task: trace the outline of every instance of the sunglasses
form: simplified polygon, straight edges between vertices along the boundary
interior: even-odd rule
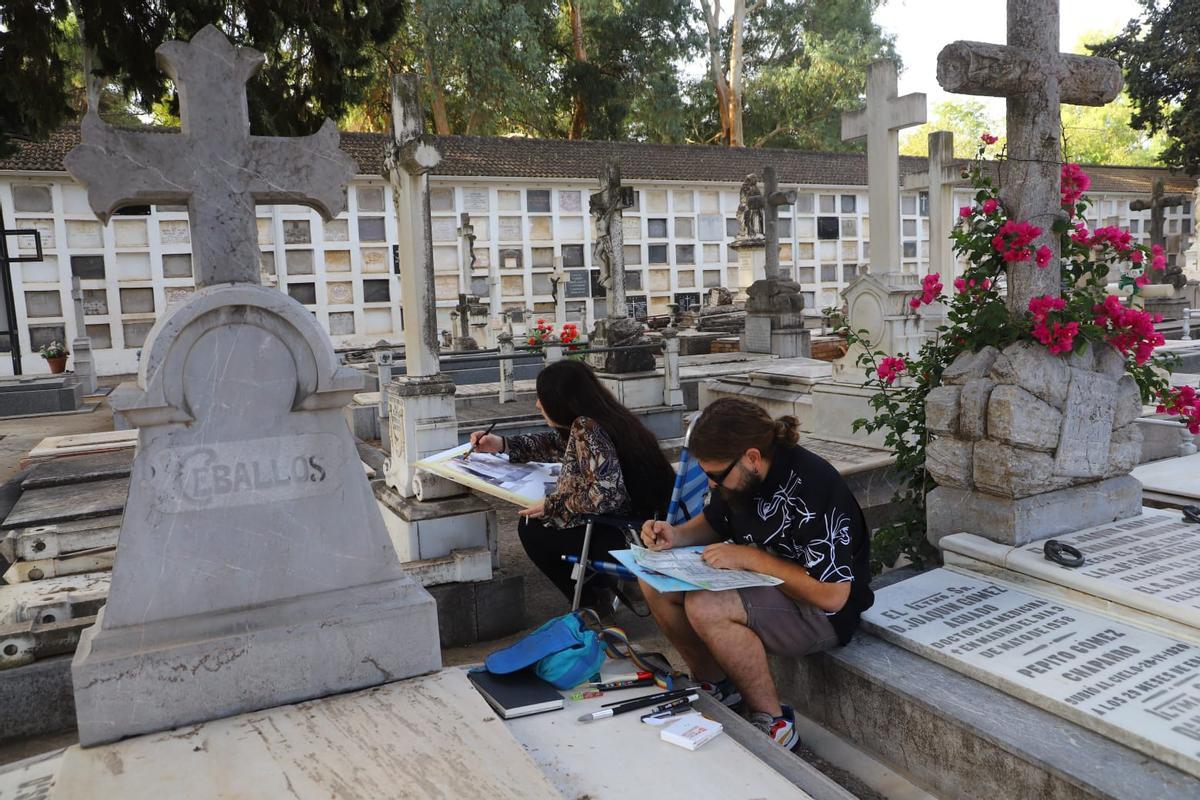
[[[711,472],[705,471],[704,472],[708,479],[718,486],[722,485],[735,466],[740,462],[742,456],[738,456],[729,466],[719,473],[715,474]]]

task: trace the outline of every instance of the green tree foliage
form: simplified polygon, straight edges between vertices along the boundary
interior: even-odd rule
[[[1003,120],[996,120],[990,116],[984,103],[974,100],[949,100],[937,104],[929,121],[902,134],[900,150],[901,155],[928,156],[928,134],[937,131],[948,131],[954,134],[955,157],[971,158],[979,145],[981,135],[986,132],[1001,136],[1004,126]]]
[[[1133,126],[1151,133],[1164,132],[1168,139],[1160,157],[1163,162],[1193,174],[1200,172],[1200,0],[1140,0],[1143,15],[1131,21],[1122,32],[1108,41],[1090,48],[1096,54],[1114,59],[1122,66],[1133,111],[1131,122]]]
[[[63,56],[70,51],[71,11],[79,16],[87,47],[95,53],[94,70],[112,83],[137,112],[150,114],[156,107],[177,114],[178,103],[173,87],[157,67],[154,51],[160,43],[174,39],[189,39],[207,24],[215,24],[238,45],[248,45],[267,54],[267,63],[248,85],[251,130],[260,134],[293,135],[314,132],[325,117],[339,118],[348,107],[359,100],[370,79],[370,45],[390,40],[403,20],[402,0],[341,0],[325,3],[284,0],[250,0],[241,4],[216,0],[73,0],[8,0],[0,6],[0,94],[4,102],[0,141],[7,135],[42,136],[72,118],[70,91],[80,66]]]
[[[868,63],[880,57],[896,57],[893,42],[871,19],[881,0],[775,0],[750,7],[743,44],[744,90],[742,100],[744,143],[749,146],[786,147],[831,150],[848,149],[840,138],[840,113],[861,106]],[[706,75],[689,90],[689,136],[695,141],[718,141],[722,134],[712,76]],[[726,26],[722,50],[728,53],[731,30]]]

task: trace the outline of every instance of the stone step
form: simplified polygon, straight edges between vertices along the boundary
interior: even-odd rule
[[[1013,548],[973,534],[954,534],[940,539],[946,566],[1012,584],[1031,592],[1105,614],[1142,628],[1200,645],[1200,525],[1184,522],[1179,512],[1144,508],[1143,515],[1055,537],[1057,541],[1076,547],[1086,557],[1083,566],[1070,569],[1045,558],[1041,541]]]
[[[1046,711],[862,631],[848,646],[799,660],[772,658],[772,670],[782,697],[814,721],[855,744],[933,794],[948,798],[1068,798],[1190,800],[1200,796],[1200,780]]]
[[[873,607],[863,614],[862,627],[865,631],[1122,744],[1197,778],[1200,772],[1200,646],[1129,625],[1059,600],[1048,599],[987,579],[940,568],[880,589]]]

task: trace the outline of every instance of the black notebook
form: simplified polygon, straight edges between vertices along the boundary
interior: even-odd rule
[[[509,719],[564,708],[562,695],[551,685],[527,669],[507,675],[499,675],[484,671],[468,672],[468,678],[488,703],[505,719]]]

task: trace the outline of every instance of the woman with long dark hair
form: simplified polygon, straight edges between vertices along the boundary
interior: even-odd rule
[[[537,406],[552,430],[548,432],[504,437],[477,431],[469,438],[479,452],[507,453],[512,462],[561,462],[562,470],[555,489],[539,504],[520,511],[519,537],[525,550],[536,566],[570,599],[574,592],[570,566],[560,556],[581,554],[585,525],[581,515],[594,514],[643,520],[662,517],[670,498],[674,474],[654,435],[600,383],[590,368],[581,362],[566,360],[550,364],[539,373],[536,384]],[[624,549],[626,545],[620,530],[597,524],[593,529],[591,558],[603,558],[609,550]],[[611,600],[594,579],[585,585],[581,604],[599,608]]]

